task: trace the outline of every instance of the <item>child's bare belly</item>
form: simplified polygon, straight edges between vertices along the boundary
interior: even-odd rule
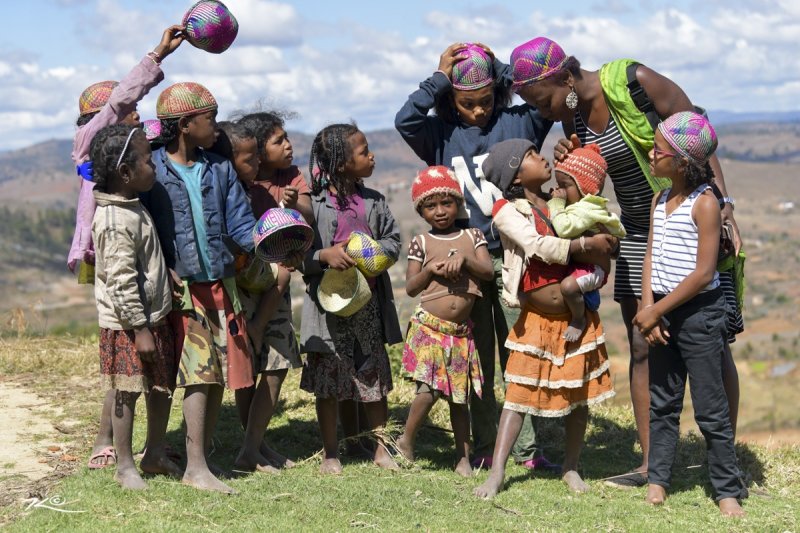
[[[553,283],[525,293],[520,293],[520,304],[532,306],[545,313],[554,314],[568,313],[569,311],[564,302],[559,283]]]
[[[459,323],[466,321],[471,312],[475,297],[473,294],[456,294],[444,296],[436,299],[424,302],[421,305],[424,310],[441,319],[448,321]]]

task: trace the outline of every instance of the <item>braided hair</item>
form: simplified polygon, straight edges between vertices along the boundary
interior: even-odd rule
[[[89,152],[93,167],[93,180],[100,191],[105,190],[111,180],[119,176],[119,165],[123,164],[134,165],[136,154],[129,145],[121,161],[119,156],[122,152],[134,126],[123,124],[114,124],[102,128],[92,139]],[[134,133],[134,137],[138,134]]]
[[[715,176],[710,164],[708,161],[701,165],[694,164],[686,158],[677,154],[672,159],[672,165],[677,170],[682,171],[687,188],[695,189],[702,184],[706,184],[710,185],[713,183]]]
[[[312,144],[309,163],[309,172],[312,182],[312,193],[315,195],[319,194],[331,184],[336,190],[337,203],[340,208],[346,207],[349,203],[347,199],[355,190],[355,182],[342,175],[342,171],[345,165],[352,157],[352,148],[350,144],[350,138],[360,131],[355,124],[334,124],[326,127],[317,134]]]

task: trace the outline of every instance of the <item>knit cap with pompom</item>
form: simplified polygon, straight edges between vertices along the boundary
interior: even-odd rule
[[[582,195],[599,195],[602,190],[607,171],[607,164],[601,153],[601,148],[596,144],[590,144],[574,149],[568,153],[563,161],[556,162],[555,169],[573,178],[577,185]]]
[[[447,194],[459,199],[462,203],[464,198],[461,186],[451,170],[444,166],[431,166],[418,173],[417,177],[412,184],[411,193],[413,205],[417,210],[425,199],[433,195],[440,194]]]

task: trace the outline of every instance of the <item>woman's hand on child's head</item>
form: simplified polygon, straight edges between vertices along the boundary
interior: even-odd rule
[[[173,25],[164,30],[161,40],[154,50],[158,57],[162,60],[176,50],[185,39],[184,27],[181,25]]]
[[[443,72],[450,80],[454,64],[468,57],[461,52],[467,47],[464,43],[454,43],[447,48],[441,55],[438,70]]]
[[[355,261],[346,252],[345,248],[347,244],[346,242],[342,242],[320,251],[320,261],[327,264],[331,268],[338,270],[346,270],[356,265]]]
[[[569,139],[560,138],[554,147],[554,156],[553,154],[554,161],[563,161],[566,156],[573,150],[581,147],[581,143],[577,135],[573,133]]]
[[[283,190],[281,202],[284,208],[295,208],[299,197],[299,191],[296,187],[289,185]]]
[[[147,362],[152,362],[156,351],[155,340],[149,328],[145,326],[134,330],[135,342],[135,347],[141,360]]]

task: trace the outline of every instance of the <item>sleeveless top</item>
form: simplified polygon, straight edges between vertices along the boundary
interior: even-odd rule
[[[710,186],[703,184],[695,189],[670,215],[666,217],[666,200],[671,189],[664,190],[659,199],[653,214],[653,236],[651,262],[651,283],[652,291],[657,294],[667,294],[673,291],[696,267],[698,238],[697,227],[692,217],[692,209],[697,199]],[[701,292],[712,290],[719,286],[719,276],[715,270],[713,279]]]
[[[646,240],[649,231],[651,202],[654,194],[632,150],[625,142],[612,115],[609,113],[609,121],[604,132],[595,134],[584,122],[579,112],[575,114],[575,131],[582,144],[596,143],[600,146],[602,155],[608,165],[607,173],[611,179],[616,197],[621,209],[621,220],[630,237],[639,236]]]
[[[443,260],[455,254],[460,254],[466,257],[476,258],[476,249],[480,246],[488,246],[482,231],[476,228],[461,229],[455,236],[445,237],[430,233],[417,235],[412,239],[409,249],[408,259],[421,262],[423,268],[430,263]],[[429,285],[421,292],[421,302],[429,301],[453,294],[471,294],[477,297],[482,297],[479,281],[473,276],[463,271],[462,276],[456,281],[448,280],[440,276],[433,276]]]
[[[523,273],[520,282],[520,291],[527,292],[549,285],[561,282],[568,274],[569,265],[549,264],[534,257],[529,258],[527,267]],[[548,223],[533,208],[531,217],[535,225],[536,230],[539,235],[557,236]]]

